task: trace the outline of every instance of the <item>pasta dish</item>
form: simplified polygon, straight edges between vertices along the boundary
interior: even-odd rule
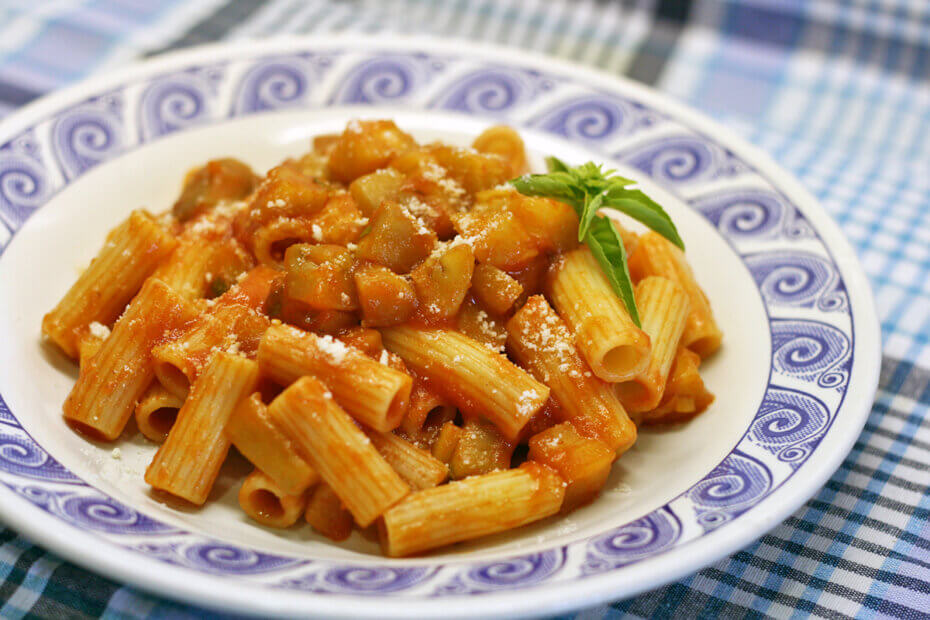
[[[510,127],[490,127],[467,148],[417,141],[388,120],[351,121],[341,134],[315,137],[310,152],[273,167],[262,177],[237,159],[214,159],[188,173],[174,207],[160,216],[138,209],[111,231],[92,263],[42,321],[43,335],[79,364],[79,376],[62,409],[69,426],[94,440],[115,441],[132,425],[159,447],[144,476],[155,493],[203,506],[232,446],[255,466],[240,488],[239,502],[246,515],[268,527],[287,528],[303,520],[330,540],[345,540],[355,529],[379,537],[385,555],[406,556],[502,531],[575,509],[596,499],[616,459],[632,446],[643,426],[682,422],[704,411],[713,400],[699,373],[701,362],[719,348],[722,336],[670,218],[632,182],[592,164],[571,167],[552,157],[548,174],[528,175],[524,143]],[[644,233],[603,214],[608,207],[646,224]]]

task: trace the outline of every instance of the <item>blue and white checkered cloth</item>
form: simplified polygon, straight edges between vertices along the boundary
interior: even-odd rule
[[[917,618],[930,617],[930,337],[930,3],[926,0],[483,0],[161,0],[46,1],[0,0],[0,117],[41,95],[83,77],[162,51],[215,40],[327,31],[424,33],[492,41],[569,58],[649,83],[730,125],[795,173],[837,220],[857,250],[874,289],[883,331],[883,362],[879,395],[863,434],[837,473],[803,508],[755,544],[675,584],[581,613],[578,618],[806,615]],[[0,529],[0,617],[206,617],[207,612],[150,597],[66,563],[5,529]]]

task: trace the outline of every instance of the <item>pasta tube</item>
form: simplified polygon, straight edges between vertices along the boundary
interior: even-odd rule
[[[655,409],[642,414],[642,420],[644,424],[681,422],[689,419],[704,411],[714,401],[714,395],[707,390],[698,370],[701,360],[699,356],[689,349],[679,348],[670,372],[665,393],[661,403]]]
[[[242,455],[263,472],[287,495],[298,495],[314,484],[319,480],[319,476],[299,453],[289,438],[271,423],[265,406],[259,393],[254,393],[247,398],[241,400],[233,412],[225,427],[226,436]]]
[[[565,492],[563,480],[549,468],[533,463],[524,463],[519,468],[487,474],[416,492],[386,512],[379,528],[384,552],[391,557],[404,556],[518,527],[557,513],[561,506]]]
[[[508,323],[508,348],[512,356],[530,370],[537,379],[549,385],[555,405],[555,417],[562,421],[571,421],[582,435],[600,440],[619,456],[636,441],[636,429],[611,387],[591,373],[575,346],[568,328],[542,296],[532,296]]]
[[[501,355],[493,352],[481,344],[459,333],[444,329],[421,329],[402,326],[382,329],[382,336],[385,347],[402,358],[407,365],[420,375],[428,379],[433,387],[469,415],[483,417],[494,423],[506,438],[514,441],[527,421],[545,404],[550,390]]]
[[[722,333],[715,320],[707,297],[695,279],[693,272],[682,251],[656,232],[649,232],[641,235],[636,249],[630,257],[629,266],[632,277],[637,280],[648,276],[659,276],[672,280],[684,289],[690,301],[690,310],[681,343],[703,357],[707,357],[719,348],[722,340]]]
[[[80,333],[90,324],[95,321],[107,326],[112,324],[158,265],[176,247],[176,240],[146,211],[134,211],[127,220],[109,233],[103,247],[54,309],[43,317],[42,332],[72,358],[77,358]]]
[[[311,492],[305,515],[306,521],[319,533],[336,542],[345,540],[351,535],[353,527],[352,515],[343,507],[342,502],[330,486],[324,483],[319,483]]]
[[[296,523],[303,513],[307,503],[306,497],[304,493],[294,495],[288,494],[275,484],[273,480],[257,468],[243,482],[238,496],[240,507],[249,517],[267,527],[280,528],[287,528]]]
[[[121,434],[138,400],[149,386],[153,376],[152,345],[179,330],[195,317],[194,309],[161,281],[150,278],[130,304],[98,351],[81,369],[79,377],[63,406],[64,416],[69,423],[92,436],[113,441]]]
[[[615,390],[628,411],[637,413],[655,408],[661,401],[665,386],[689,313],[690,303],[684,289],[669,279],[650,275],[642,280],[636,286],[636,300],[642,319],[643,330],[650,336],[652,343],[652,352],[646,369],[628,382],[616,384]]]
[[[154,348],[155,372],[161,384],[170,392],[181,398],[185,397],[191,385],[197,378],[212,355],[220,349],[252,356],[256,351],[260,337],[270,324],[269,319],[259,312],[276,280],[280,278],[279,273],[265,267],[259,267],[250,271],[242,280],[213,302],[207,313],[201,315],[196,323],[185,333]]]
[[[267,409],[273,422],[294,441],[305,458],[339,497],[361,527],[366,527],[386,510],[409,493],[410,488],[390,466],[321,382],[309,375],[299,379],[278,396]]]
[[[446,401],[422,379],[415,377],[414,379],[408,408],[400,425],[400,429],[407,435],[411,437],[415,436],[421,431],[429,415],[449,405]]]
[[[158,443],[163,442],[167,437],[177,418],[178,412],[183,405],[184,400],[167,391],[161,384],[154,382],[150,386],[139,402],[135,409],[135,419],[140,432],[149,440]]]
[[[363,424],[381,432],[389,432],[400,424],[408,404],[412,383],[409,375],[379,363],[356,349],[328,336],[318,336],[286,325],[274,325],[263,335],[258,352],[258,361],[263,373],[285,386],[305,375],[312,375],[323,381],[331,392],[337,403]]]
[[[635,325],[625,307],[614,292],[598,263],[588,248],[583,247],[562,255],[550,269],[547,283],[548,295],[556,309],[575,335],[575,343],[597,377],[609,382],[627,381],[643,371],[648,363],[650,351],[650,338]]]
[[[222,352],[215,355],[192,387],[188,398],[179,412],[177,420],[146,471],[144,480],[154,488],[184,499],[196,505],[202,505],[207,498],[228,452],[230,443],[223,431],[237,403],[253,391],[258,381],[258,368],[256,363],[241,356]]]
[[[445,464],[432,456],[429,452],[418,447],[412,443],[392,433],[380,433],[366,429],[366,434],[374,446],[386,461],[413,490],[418,490],[437,486],[446,480],[449,472]]]
[[[184,298],[191,300],[209,296],[214,297],[225,291],[238,275],[250,267],[252,260],[242,247],[236,241],[229,239],[220,241],[208,239],[198,236],[185,236],[180,241],[173,253],[158,267],[153,275],[162,280]]]

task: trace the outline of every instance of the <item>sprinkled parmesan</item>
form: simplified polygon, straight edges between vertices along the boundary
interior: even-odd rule
[[[525,390],[519,395],[517,402],[517,412],[522,416],[529,415],[533,413],[536,408],[533,401],[539,398],[539,394],[533,390]]]
[[[415,198],[410,198],[406,203],[402,205],[404,208],[402,212],[407,218],[415,226],[417,234],[429,234],[430,230],[426,226],[420,216],[413,212],[420,208],[415,206],[411,208],[412,203],[422,205],[424,208],[432,210],[429,206]]]
[[[387,350],[386,349],[382,349],[378,362],[383,365],[388,365],[389,363],[389,355]]]
[[[317,343],[320,350],[327,354],[334,363],[338,364],[342,362],[349,351],[348,347],[340,341],[327,334],[317,338]]]
[[[322,236],[323,232],[321,227],[315,223],[311,227],[312,235],[313,239],[318,242],[322,242]]]
[[[96,338],[103,340],[107,338],[110,334],[110,329],[106,326],[96,321],[90,323],[89,328],[90,333]]]
[[[423,217],[436,217],[437,213],[434,208],[424,202],[415,196],[410,196],[402,205],[413,215],[418,218]]]
[[[342,292],[340,296],[341,303],[345,306],[349,306],[351,303],[351,299],[347,293],[343,292]]]

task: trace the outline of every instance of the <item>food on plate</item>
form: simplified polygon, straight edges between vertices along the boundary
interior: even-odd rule
[[[232,446],[255,466],[240,488],[239,502],[246,515],[267,527],[292,527],[303,518],[321,534],[338,541],[356,529],[378,532],[386,555],[407,556],[527,524],[595,501],[615,460],[635,444],[639,427],[684,421],[704,411],[713,399],[699,373],[701,361],[720,347],[722,334],[684,254],[684,244],[667,213],[629,180],[590,162],[574,168],[552,157],[546,174],[527,174],[527,157],[521,137],[510,127],[491,127],[466,148],[439,143],[421,144],[389,120],[351,121],[341,134],[318,136],[308,153],[275,166],[261,177],[236,159],[217,159],[189,172],[173,209],[157,216],[139,209],[110,232],[96,258],[42,322],[43,334],[80,365],[79,377],[63,406],[65,421],[93,439],[117,441],[133,416],[143,436],[160,445],[144,476],[153,489],[199,506],[206,502]],[[651,229],[641,233],[604,214],[603,209],[618,211]]]

